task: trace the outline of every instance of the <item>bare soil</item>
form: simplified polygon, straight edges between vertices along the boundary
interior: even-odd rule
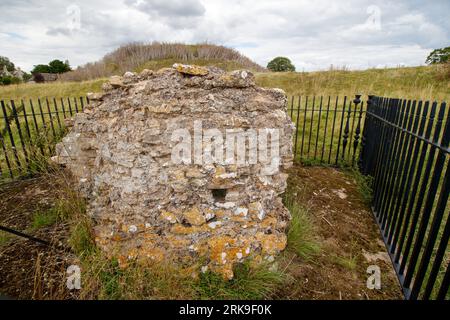
[[[317,229],[317,240],[321,245],[321,251],[312,259],[305,261],[293,254],[286,254],[287,269],[291,279],[273,297],[279,299],[402,299],[402,294],[375,222],[372,217],[369,209],[360,196],[356,182],[348,175],[341,171],[331,168],[294,166],[290,172],[289,184],[298,201],[308,208]],[[61,250],[61,245],[66,245],[69,232],[68,226],[62,223],[34,230],[30,229],[33,215],[36,211],[50,208],[57,200],[54,183],[42,177],[14,183],[0,187],[0,225],[23,231],[54,243],[51,248],[14,236],[8,236],[7,240],[0,243],[0,298],[27,299],[72,299],[77,297],[65,288],[66,268],[77,260],[72,253]],[[366,271],[369,265],[378,265],[381,270],[382,290],[367,290],[366,282],[369,275]]]
[[[301,204],[308,208],[316,227],[317,240],[321,245],[321,252],[309,261],[305,261],[295,256],[291,257],[292,261],[288,267],[288,271],[293,277],[293,281],[276,295],[281,299],[353,299],[404,299],[401,290],[377,226],[367,205],[361,198],[356,181],[348,174],[334,168],[294,166],[291,170],[288,182],[289,187]],[[367,288],[367,279],[370,275],[366,269],[371,265],[376,265],[380,267],[381,273],[381,290],[371,290]]]

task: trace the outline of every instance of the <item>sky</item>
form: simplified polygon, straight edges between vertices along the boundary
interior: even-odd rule
[[[291,59],[298,71],[312,71],[329,69],[331,65],[351,69],[364,69],[378,67],[413,66],[422,65],[432,49],[450,46],[450,1],[446,0],[338,0],[125,0],[68,0],[0,0],[0,56],[6,56],[24,70],[30,71],[34,65],[45,64],[54,59],[67,60],[74,67],[99,60],[106,54],[123,44],[134,42],[180,42],[189,43],[208,42],[234,48],[263,66],[276,56],[285,56]]]

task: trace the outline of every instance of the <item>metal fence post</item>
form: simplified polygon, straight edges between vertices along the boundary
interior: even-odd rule
[[[362,131],[361,142],[361,148],[358,163],[359,170],[360,170],[362,174],[367,175],[368,173],[368,167],[367,150],[366,148],[368,135],[368,131],[370,128],[371,122],[370,124],[371,119],[369,114],[367,113],[371,111],[374,96],[369,94],[368,98],[367,105],[367,110],[364,122],[363,133]]]

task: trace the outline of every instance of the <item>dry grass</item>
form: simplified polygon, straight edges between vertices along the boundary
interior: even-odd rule
[[[204,60],[232,62],[242,67],[257,71],[264,71],[265,69],[233,49],[206,43],[192,45],[188,45],[179,43],[164,43],[154,42],[149,44],[139,43],[134,43],[122,46],[116,50],[108,54],[100,61],[93,63],[89,63],[71,72],[62,75],[62,79],[68,81],[77,81],[101,78],[113,75],[122,74],[127,71],[132,71],[137,70],[150,61],[167,59],[185,62],[200,61]]]
[[[303,73],[256,73],[256,80],[257,84],[264,87],[276,87],[285,90],[288,95],[325,95],[352,95],[356,93],[371,94],[382,96],[421,99],[426,99],[450,101],[450,79],[448,75],[448,66],[437,66],[390,69],[374,69],[363,71],[351,71],[333,70],[321,72]],[[106,81],[105,77],[96,80],[77,82],[59,82],[43,84],[23,84],[0,87],[0,99],[25,99],[41,97],[54,97],[83,96],[90,92],[100,91],[102,83]],[[238,62],[219,60],[198,59],[190,62],[202,65],[215,65],[227,70],[243,68]],[[133,69],[138,72],[144,68],[156,70],[165,67],[169,67],[179,60],[173,58],[168,59],[148,61]]]
[[[403,68],[387,69],[373,69],[362,71],[351,71],[333,70],[321,72],[301,73],[265,73],[257,75],[257,81],[259,85],[266,87],[276,87],[284,89],[289,96],[294,95],[352,95],[358,93],[366,95],[370,94],[393,97],[419,99],[429,99],[450,101],[450,82],[449,78],[445,79],[445,70],[444,66],[428,66],[426,67]]]

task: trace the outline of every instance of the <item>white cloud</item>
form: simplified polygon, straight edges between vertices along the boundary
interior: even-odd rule
[[[437,1],[403,0],[399,1],[377,0],[345,0],[340,1],[324,0],[271,0],[126,0],[122,2],[105,0],[51,1],[25,0],[1,0],[2,21],[0,28],[0,55],[7,56],[18,65],[29,71],[34,64],[45,63],[56,58],[69,60],[74,66],[97,60],[110,51],[122,44],[135,41],[167,41],[198,42],[207,41],[234,47],[263,66],[272,58],[279,55],[289,56],[299,70],[315,70],[327,68],[331,65],[362,69],[375,66],[418,65],[423,64],[428,53],[434,48],[448,46],[450,23],[447,17],[450,7],[448,0]],[[73,14],[66,9],[75,5],[80,9],[79,29]]]

